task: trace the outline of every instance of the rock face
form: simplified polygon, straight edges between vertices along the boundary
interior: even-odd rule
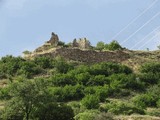
[[[76,47],[82,49],[89,49],[91,46],[89,41],[85,38],[81,38],[78,40],[74,39],[72,45],[72,47]]]

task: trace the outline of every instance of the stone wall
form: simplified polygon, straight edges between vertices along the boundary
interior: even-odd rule
[[[40,54],[36,54],[32,55],[32,57],[39,56],[50,56],[54,58],[58,56],[64,57],[65,59],[70,60],[82,62],[91,63],[96,63],[105,61],[116,62],[122,62],[128,59],[129,59],[129,54],[128,54],[123,51],[113,51],[115,52],[107,51],[102,52],[90,50],[81,50],[77,48],[58,48],[60,49],[55,49],[54,51],[47,53]]]

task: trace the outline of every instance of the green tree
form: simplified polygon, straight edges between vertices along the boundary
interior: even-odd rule
[[[54,101],[54,99],[46,93],[44,87],[43,89],[39,87],[38,83],[36,83],[32,81],[25,80],[22,82],[14,83],[12,86],[12,92],[10,94],[12,98],[11,99],[6,107],[6,108],[3,115],[4,119],[11,119],[13,116],[14,115],[10,112],[7,112],[11,110],[13,111],[15,110],[16,112],[14,116],[17,116],[19,114],[20,114],[19,116],[22,116],[24,119],[29,120],[31,117],[31,115],[35,109],[37,109],[38,106],[45,103],[46,102]],[[16,108],[18,109],[15,109]]]
[[[115,40],[112,41],[112,42],[108,44],[105,48],[107,50],[114,50],[112,51],[117,50],[122,50],[123,49],[119,43]]]
[[[96,48],[96,49],[101,51],[102,50],[105,48],[105,43],[101,41],[97,43]]]

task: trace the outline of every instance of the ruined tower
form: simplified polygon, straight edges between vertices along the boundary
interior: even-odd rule
[[[58,46],[59,40],[59,39],[58,35],[53,32],[52,31],[50,40],[45,43],[49,43],[50,45],[55,47]]]
[[[72,45],[72,47],[77,47],[81,49],[89,49],[91,46],[89,41],[85,38],[81,38],[78,40],[74,39]]]

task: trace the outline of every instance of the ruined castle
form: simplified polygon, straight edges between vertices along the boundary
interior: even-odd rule
[[[53,48],[58,48],[62,46],[59,46],[59,42],[60,42],[58,35],[52,32],[51,35],[51,37],[49,41],[45,42],[45,44],[40,47],[39,47],[36,49],[35,49],[34,53],[43,52],[44,52]],[[72,48],[87,49],[89,49],[91,46],[89,41],[85,38],[80,38],[79,40],[75,39],[73,41],[69,47]]]

